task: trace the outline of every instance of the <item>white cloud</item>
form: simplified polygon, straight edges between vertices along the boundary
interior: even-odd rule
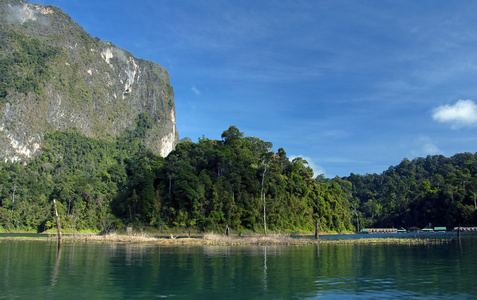
[[[428,155],[433,155],[441,153],[440,149],[434,144],[430,143],[428,143],[422,146],[424,147],[422,148],[424,152],[430,154]]]
[[[193,93],[194,92],[196,95],[200,95],[201,94],[199,89],[196,87],[194,85],[191,89]]]
[[[415,146],[418,150],[413,150],[412,149],[411,154],[415,156],[422,156],[442,154],[442,151],[437,147],[439,146],[435,145],[431,138],[426,136],[423,136],[415,140]]]
[[[306,156],[299,155],[295,156],[296,155],[291,155],[289,158],[290,162],[291,161],[296,158],[299,157],[303,158],[306,162],[307,161],[309,167],[313,169],[314,174],[313,176],[315,177],[322,174],[325,174],[325,169],[320,166],[314,163],[312,159],[310,157]]]
[[[477,126],[477,104],[471,100],[459,100],[456,104],[452,105],[446,105],[440,106],[434,109],[432,115],[433,119],[439,122],[444,123],[450,123],[452,129],[456,129],[461,127],[470,126]]]

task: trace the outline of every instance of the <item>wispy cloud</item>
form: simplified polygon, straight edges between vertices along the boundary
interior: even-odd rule
[[[456,104],[452,105],[446,105],[440,106],[434,109],[432,115],[433,119],[439,122],[444,123],[450,123],[452,129],[457,129],[463,127],[472,127],[477,125],[477,104],[471,100],[459,100]]]
[[[426,136],[421,136],[414,141],[414,150],[411,150],[411,154],[414,156],[422,156],[442,154],[442,152],[439,148],[430,137]]]
[[[441,153],[441,152],[438,147],[434,144],[430,143],[425,143],[427,144],[423,145],[423,151],[429,154],[430,155],[438,154]]]
[[[42,26],[49,26],[50,22],[48,18],[44,17],[36,12],[42,8],[35,6],[34,8],[33,4],[26,3],[22,5],[7,6],[6,9],[8,13],[6,17],[8,22],[15,24],[22,24],[28,21],[35,21],[40,22]]]
[[[299,157],[303,158],[308,164],[309,167],[312,168],[312,169],[314,173],[314,177],[323,174],[325,175],[325,169],[313,162],[312,158],[308,156],[296,155],[298,156],[292,155],[289,157],[290,161],[291,161],[296,158]]]
[[[194,92],[196,95],[200,95],[201,93],[199,89],[197,87],[193,86],[192,87],[191,89],[193,93]]]

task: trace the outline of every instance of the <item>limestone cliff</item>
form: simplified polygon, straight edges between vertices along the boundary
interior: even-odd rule
[[[155,121],[153,126],[147,133],[143,143],[155,153],[165,156],[175,147],[179,139],[175,124],[175,109],[173,92],[167,70],[155,63],[136,58],[127,51],[119,48],[111,43],[92,37],[59,8],[31,3],[19,0],[1,0],[0,6],[0,161],[19,161],[27,159],[35,155],[41,147],[43,135],[47,132],[77,127],[85,136],[102,139],[113,139],[132,126],[135,119],[140,113],[146,113]]]

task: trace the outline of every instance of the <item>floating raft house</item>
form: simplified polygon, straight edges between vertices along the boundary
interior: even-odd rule
[[[454,231],[458,231],[460,230],[462,232],[477,232],[477,227],[456,227],[455,226]]]
[[[361,229],[360,232],[361,233],[396,233],[398,232],[397,229],[393,228],[369,228],[365,229]]]
[[[420,231],[422,232],[434,232],[434,229],[427,226]]]

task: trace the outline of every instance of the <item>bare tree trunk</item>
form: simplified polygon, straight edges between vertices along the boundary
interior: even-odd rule
[[[263,216],[264,228],[264,232],[265,236],[267,235],[266,222],[266,201],[264,193],[264,179],[267,167],[267,164],[265,164],[265,166],[264,171],[262,175],[261,190],[261,197],[263,201]]]
[[[105,236],[106,236],[106,235],[108,231],[108,213],[106,212],[104,212],[103,219],[103,232]]]
[[[359,220],[359,215],[358,215],[356,206],[352,205],[352,206],[354,209],[355,214],[357,219],[357,233],[361,232],[360,231]],[[373,220],[373,216],[372,214],[372,218]]]
[[[60,220],[57,209],[57,205],[55,199],[53,199],[53,202],[55,211],[56,219],[58,234],[58,248],[61,248],[61,229]]]
[[[132,221],[132,214],[131,207],[132,206],[128,205],[129,213],[129,217],[131,223]]]
[[[11,215],[13,219],[13,208],[15,200],[15,193],[16,189],[16,185],[15,183],[13,187],[12,198],[12,202]]]
[[[315,227],[315,239],[319,239],[319,221],[317,217]]]
[[[72,220],[73,218],[73,238],[75,241],[75,236],[76,232],[75,227],[76,229],[75,223],[76,225],[76,215],[73,215]]]

